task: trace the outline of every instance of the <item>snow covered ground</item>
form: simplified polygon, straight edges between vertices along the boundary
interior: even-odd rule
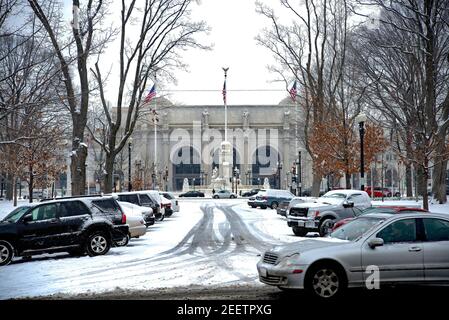
[[[249,285],[262,286],[257,279],[256,263],[260,258],[260,253],[273,245],[299,240],[293,236],[284,219],[277,215],[274,210],[249,209],[244,200],[180,200],[181,211],[159,223],[149,227],[147,234],[139,239],[132,239],[127,247],[113,248],[107,255],[99,257],[70,257],[66,254],[43,255],[35,257],[30,261],[24,261],[19,258],[9,265],[0,268],[0,299],[58,294],[71,294],[112,291],[118,288],[126,290],[140,290],[177,287]],[[5,215],[6,206],[2,206],[0,214]]]
[[[120,290],[130,291],[139,290],[154,290],[180,287],[187,288],[204,288],[240,286],[263,287],[257,278],[256,264],[262,252],[274,245],[295,241],[300,241],[305,238],[294,237],[284,218],[274,211],[249,208],[245,200],[182,199],[180,212],[148,228],[147,234],[139,239],[132,239],[127,247],[113,248],[107,255],[99,257],[69,257],[66,253],[36,256],[30,261],[24,261],[20,258],[16,258],[11,265],[0,267],[0,299],[55,295],[69,295],[110,292]],[[373,205],[422,205],[414,201],[374,201]],[[13,209],[11,202],[1,201],[0,206],[0,219]],[[449,213],[449,204],[442,205],[431,204],[431,212]]]

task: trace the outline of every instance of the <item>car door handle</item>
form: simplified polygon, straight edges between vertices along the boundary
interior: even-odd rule
[[[60,219],[56,218],[54,218],[50,220],[50,223],[54,224],[60,222]]]
[[[422,250],[422,249],[421,247],[417,247],[413,246],[414,247],[409,247],[409,251],[412,252],[418,252]]]

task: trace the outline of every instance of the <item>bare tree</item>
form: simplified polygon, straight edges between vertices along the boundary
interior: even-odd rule
[[[71,116],[72,126],[72,152],[70,168],[71,172],[71,186],[72,194],[77,195],[84,194],[86,182],[86,172],[85,165],[87,154],[87,147],[84,141],[84,133],[86,127],[90,93],[88,62],[89,57],[102,47],[103,43],[108,41],[113,34],[112,30],[100,28],[106,13],[107,2],[102,0],[88,0],[85,7],[80,7],[80,0],[73,0],[73,18],[71,32],[66,32],[61,24],[61,10],[56,1],[52,0],[41,4],[36,0],[27,0],[30,6],[44,28],[51,43],[55,54],[58,58],[65,87],[61,98],[66,102]],[[79,89],[76,85],[72,70],[75,60],[79,87]],[[76,48],[74,57],[72,57],[71,50],[73,44]]]
[[[138,120],[148,105],[142,101],[142,96],[150,83],[155,81],[156,74],[172,76],[172,70],[185,67],[181,60],[180,51],[190,47],[204,49],[208,48],[200,44],[195,40],[195,35],[208,31],[204,22],[190,22],[190,10],[193,0],[146,0],[141,8],[135,0],[128,2],[122,1],[122,6],[120,18],[120,47],[118,55],[120,61],[118,82],[119,86],[116,97],[115,110],[108,104],[105,93],[106,87],[106,82],[98,61],[91,70],[98,84],[100,98],[104,112],[106,123],[101,123],[101,135],[96,134],[98,128],[91,128],[91,134],[104,151],[106,156],[105,163],[106,174],[105,181],[105,192],[111,192],[115,156],[121,152],[132,133]],[[133,24],[138,26],[138,34],[135,38],[135,26],[133,31]]]
[[[434,167],[434,193],[440,202],[446,202],[445,182],[448,154],[446,142],[449,123],[449,1],[417,0],[398,1],[370,0],[362,3],[376,6],[380,10],[379,27],[372,29],[364,27],[360,29],[360,40],[354,50],[359,56],[359,65],[371,83],[369,93],[365,96],[368,103],[381,111],[384,121],[392,128],[396,128],[405,152],[402,156],[417,168],[419,189],[423,197],[424,207],[428,209],[427,183],[430,168]]]
[[[276,59],[276,66],[270,66],[271,70],[276,73],[287,83],[292,76],[300,83],[300,103],[304,110],[303,134],[304,138],[304,145],[314,162],[315,158],[309,144],[309,137],[314,123],[321,123],[325,120],[332,108],[338,105],[342,111],[345,111],[344,118],[349,126],[349,117],[353,117],[357,112],[347,113],[349,105],[346,101],[342,81],[344,74],[348,21],[349,14],[345,0],[334,1],[322,0],[306,0],[298,5],[288,0],[280,0],[281,4],[293,18],[291,25],[283,25],[280,18],[276,16],[274,11],[266,6],[259,3],[257,5],[257,11],[271,21],[271,28],[265,30],[256,39],[258,43],[268,49]],[[313,195],[318,196],[322,175],[314,169],[312,191]]]

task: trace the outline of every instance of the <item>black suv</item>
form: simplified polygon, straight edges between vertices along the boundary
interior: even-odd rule
[[[115,242],[123,240],[129,233],[129,228],[126,222],[126,218],[116,200],[112,197],[82,197],[76,198],[59,199],[30,204],[15,209],[0,222],[0,266],[10,263],[14,255],[29,257],[37,254],[55,252],[68,252],[73,255],[80,255],[86,252],[91,256],[104,255]]]

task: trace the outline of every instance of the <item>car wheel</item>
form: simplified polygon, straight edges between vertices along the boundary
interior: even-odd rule
[[[322,238],[330,233],[331,233],[334,225],[334,220],[329,218],[325,218],[320,222],[319,229],[319,233]]]
[[[272,202],[271,207],[271,208],[276,210],[278,206],[278,203],[276,202]]]
[[[231,195],[230,198],[232,199],[237,198],[233,195]]]
[[[347,287],[347,282],[345,277],[341,269],[336,266],[332,264],[327,265],[325,264],[321,264],[316,266],[312,266],[311,270],[306,274],[305,285],[306,290],[316,297],[322,299],[333,299],[338,298]]]
[[[130,239],[130,235],[129,234],[120,241],[116,241],[115,244],[115,245],[119,247],[126,246],[127,246],[127,243],[128,245]]]
[[[260,206],[261,209],[267,209],[267,206]]]
[[[220,197],[218,195],[214,195],[213,197],[214,199],[218,199]]]
[[[257,208],[257,206],[255,205],[250,205],[251,208]]]
[[[307,235],[308,231],[308,230],[304,228],[295,227],[291,228],[293,229],[293,233],[297,236],[304,237]]]
[[[14,256],[14,249],[12,245],[8,242],[3,240],[0,240],[0,266],[3,266],[9,264]]]
[[[111,245],[111,242],[105,232],[101,231],[96,231],[89,235],[87,240],[86,249],[87,252],[89,256],[94,256],[103,255],[107,253],[110,249]]]

